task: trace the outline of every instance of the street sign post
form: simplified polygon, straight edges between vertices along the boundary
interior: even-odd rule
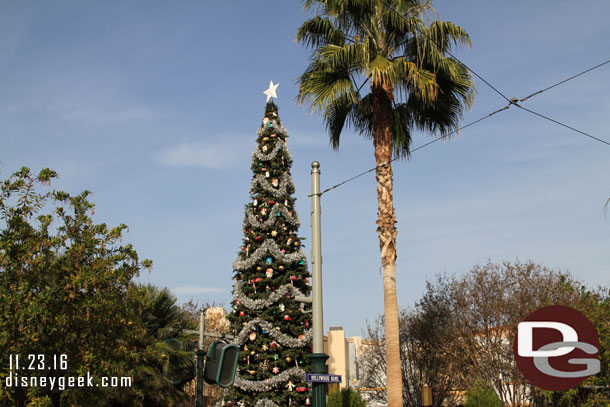
[[[313,343],[312,352],[309,356],[311,363],[312,372],[318,374],[328,374],[328,365],[325,364],[329,356],[324,353],[323,324],[322,278],[321,232],[320,181],[320,163],[315,160],[312,164],[311,176],[312,176],[312,197],[311,216],[312,238],[312,253],[311,257],[312,269],[312,303]],[[312,407],[326,407],[327,382],[313,382],[312,389]]]

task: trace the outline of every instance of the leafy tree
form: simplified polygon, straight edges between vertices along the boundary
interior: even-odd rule
[[[398,314],[395,280],[396,244],[396,219],[393,201],[393,174],[391,162],[394,156],[409,155],[412,130],[417,129],[447,136],[456,129],[464,108],[469,107],[473,96],[473,84],[467,68],[454,59],[446,56],[453,44],[470,45],[469,37],[463,29],[449,22],[435,21],[426,25],[426,16],[433,11],[427,0],[305,0],[305,9],[315,9],[318,15],[302,24],[297,34],[297,41],[314,49],[310,65],[300,77],[298,102],[309,104],[314,111],[321,113],[328,129],[332,146],[338,149],[341,133],[345,127],[351,127],[364,136],[373,140],[375,154],[378,204],[378,231],[383,271],[385,326],[386,335],[388,406],[395,407],[402,406],[401,372],[399,359],[390,357],[399,353],[399,337]],[[363,95],[363,89],[368,82],[369,93]]]
[[[362,397],[361,393],[357,390],[355,390],[350,387],[347,387],[342,389],[338,389],[329,393],[328,395],[327,406],[330,407],[365,407],[366,403]]]
[[[463,407],[504,407],[502,402],[492,387],[482,382],[477,382],[473,388],[467,394],[467,400]]]
[[[413,309],[401,311],[399,320],[401,348],[400,358],[402,367],[403,397],[405,405],[422,405],[421,393],[424,383],[431,385],[434,407],[447,406],[456,406],[458,401],[453,390],[460,385],[452,371],[454,362],[447,356],[446,347],[457,346],[457,334],[452,325],[452,316],[443,296],[429,290]],[[385,403],[387,396],[384,389],[386,360],[383,331],[383,317],[379,317],[373,326],[368,326],[368,344],[360,361],[360,368],[362,372],[362,385],[366,387],[381,387],[380,391],[366,395],[370,400]]]
[[[588,296],[585,289],[571,277],[533,263],[507,262],[500,264],[490,262],[472,267],[464,276],[440,276],[434,281],[428,283],[426,292],[413,311],[401,312],[401,359],[405,386],[404,399],[410,405],[420,404],[418,391],[425,382],[432,386],[434,405],[456,405],[450,390],[474,387],[479,380],[492,386],[505,405],[520,406],[538,400],[547,400],[552,405],[564,406],[577,405],[577,400],[583,400],[582,391],[568,392],[546,395],[526,381],[514,362],[512,344],[518,323],[536,309],[552,304],[567,305],[583,311],[597,327],[602,345],[602,375],[587,380],[592,384],[606,380],[608,370],[607,353],[609,337],[607,323],[610,310],[602,293]],[[382,327],[378,324],[368,331],[372,343],[365,357],[363,370],[364,382],[368,387],[382,387],[385,378],[374,370],[374,365],[385,366],[384,340]],[[555,404],[561,398],[568,400],[567,404]],[[378,396],[384,401],[384,395],[381,391]]]
[[[607,288],[599,287],[595,289],[590,289],[576,281],[566,281],[564,289],[577,295],[577,301],[572,306],[585,314],[592,323],[596,330],[600,341],[600,373],[588,378],[578,387],[561,392],[536,391],[536,405],[545,407],[549,406],[566,407],[578,406],[589,407],[605,407],[610,406],[610,391],[607,386],[610,379],[610,323],[610,293]]]
[[[89,371],[97,384],[101,376],[133,376],[135,366],[141,357],[136,345],[137,339],[145,333],[145,327],[138,317],[139,294],[130,280],[151,264],[149,260],[140,261],[136,252],[130,244],[120,244],[125,225],[110,228],[105,224],[95,224],[89,216],[95,206],[87,199],[90,193],[86,191],[76,196],[60,191],[38,192],[40,186],[49,184],[58,174],[45,168],[36,176],[27,168],[23,168],[1,184],[0,201],[0,295],[1,299],[0,318],[0,402],[5,405],[83,405],[92,406],[103,405],[109,396],[109,389],[102,387],[68,388],[62,392],[57,387],[9,387],[4,380],[10,375],[49,376],[57,379],[63,376],[85,376]],[[28,355],[45,355],[45,370],[9,371],[10,355],[20,355],[23,364],[27,362]],[[65,355],[68,367],[53,364],[61,355]],[[50,200],[58,204],[52,207]]]

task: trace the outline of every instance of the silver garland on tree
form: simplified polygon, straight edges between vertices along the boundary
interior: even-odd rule
[[[251,256],[244,260],[238,258],[233,264],[233,269],[237,271],[244,271],[252,267],[270,254],[278,261],[288,264],[302,261],[305,266],[307,265],[306,255],[300,250],[295,253],[283,253],[277,243],[271,240],[266,240],[262,245],[253,252]]]
[[[281,286],[266,299],[258,299],[254,300],[247,297],[242,290],[242,281],[236,281],[233,293],[235,298],[243,305],[247,308],[253,310],[259,310],[271,305],[290,292],[294,297],[299,296],[305,296],[302,292],[290,284],[286,284]]]
[[[256,402],[255,407],[281,407],[272,401],[268,399],[261,399]]]
[[[236,376],[234,384],[237,387],[243,390],[261,392],[265,392],[271,390],[279,384],[288,381],[292,376],[297,377],[302,380],[305,380],[306,376],[306,372],[300,368],[294,367],[279,374],[270,379],[262,381],[250,381],[242,379]]]
[[[274,225],[276,220],[272,215],[264,222],[260,222],[258,218],[249,210],[247,213],[243,229],[246,231],[248,226],[255,227],[269,227]],[[274,213],[280,212],[284,217],[286,222],[297,229],[300,225],[300,221],[297,215],[293,215],[289,213],[288,209],[284,206],[278,203],[276,203],[269,211],[269,213]]]
[[[246,339],[257,326],[267,330],[269,334],[269,336],[276,340],[280,345],[291,348],[295,348],[304,346],[312,340],[312,330],[311,328],[304,332],[304,333],[300,339],[289,336],[276,329],[272,324],[259,318],[256,318],[247,323],[237,336],[230,342],[241,347],[246,341]]]
[[[267,399],[259,399],[256,403],[254,407],[281,407],[272,401],[273,400]],[[224,407],[224,401],[225,400],[216,402],[214,407]],[[225,395],[229,392],[225,389],[224,394],[225,392]]]
[[[261,161],[270,161],[276,158],[277,154],[284,149],[286,145],[285,141],[280,139],[276,142],[275,146],[272,151],[266,154],[262,152],[258,149],[255,149],[252,154],[252,162],[255,163],[257,159]],[[288,150],[286,150],[286,154],[291,161],[292,157]]]
[[[253,195],[257,184],[262,186],[265,190],[275,197],[280,197],[288,194],[287,189],[288,186],[292,186],[294,189],[294,186],[291,180],[287,174],[283,174],[279,180],[279,187],[277,188],[273,187],[266,178],[264,174],[258,174],[253,178],[250,189],[250,194]]]
[[[267,126],[271,127],[275,129],[276,129],[276,134],[279,133],[286,137],[288,137],[287,132],[284,126],[280,124],[279,125],[275,119],[274,119],[269,122],[264,124],[258,128],[256,134],[260,137],[263,133],[266,127]]]

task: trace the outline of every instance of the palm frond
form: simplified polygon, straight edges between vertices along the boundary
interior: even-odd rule
[[[350,116],[348,117],[350,126],[359,132],[363,136],[367,138],[373,138],[373,123],[372,94],[370,93],[359,100],[359,101],[353,108]]]
[[[357,92],[354,88],[353,83],[346,69],[341,70],[319,69],[315,64],[299,78],[300,86],[297,102],[303,104],[309,100],[311,109],[315,112],[322,112],[328,108],[333,102],[333,100],[344,98],[352,103],[356,103],[358,98]]]
[[[463,46],[470,48],[472,44],[469,36],[464,29],[450,22],[438,21],[434,21],[426,31],[430,39],[441,52],[444,53],[451,50],[451,44]]]
[[[324,114],[327,129],[329,132],[331,146],[335,150],[339,148],[340,140],[340,136],[346,121],[353,109],[355,104],[353,102],[350,98],[343,96],[334,99],[329,105]]]
[[[462,28],[452,23],[438,20],[436,12],[428,0],[305,0],[305,9],[317,9],[318,17],[305,22],[296,37],[299,41],[314,48],[311,65],[298,80],[300,86],[297,101],[301,103],[308,102],[312,110],[322,114],[334,149],[338,147],[342,128],[352,127],[366,137],[374,137],[372,101],[371,95],[362,96],[355,84],[356,78],[371,78],[371,87],[381,87],[395,93],[387,97],[396,100],[392,111],[393,146],[395,155],[409,154],[412,128],[434,133],[449,134],[458,127],[463,111],[471,105],[475,89],[468,70],[459,62],[447,55],[453,46],[470,46],[470,38]]]
[[[371,61],[367,68],[367,73],[371,75],[373,85],[381,85],[385,83],[390,83],[394,82],[395,78],[395,70],[392,63],[386,58],[378,54],[377,57]]]
[[[415,94],[419,96],[421,103],[428,103],[436,98],[438,93],[438,87],[436,75],[432,71],[420,67],[417,63],[401,58],[393,62],[395,87],[404,95]]]
[[[302,24],[297,33],[296,37],[296,41],[310,47],[316,48],[331,44],[342,46],[345,42],[345,37],[344,33],[334,27],[333,22],[318,15]]]
[[[405,103],[395,104],[393,111],[393,119],[394,141],[394,155],[397,157],[401,156],[406,158],[410,155],[411,137],[411,129],[413,126],[413,117],[409,109],[409,106]]]
[[[331,44],[320,48],[320,58],[323,63],[328,69],[355,68],[361,69],[366,67],[368,62],[368,47],[366,43],[354,43],[350,44],[345,44],[341,46]]]

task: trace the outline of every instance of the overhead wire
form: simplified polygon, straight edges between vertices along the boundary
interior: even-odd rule
[[[442,136],[440,136],[414,149],[410,150],[410,154],[424,148],[429,145],[459,132],[459,131],[471,126],[484,120],[496,114],[508,109],[510,106],[510,102],[509,104],[478,119],[448,133]],[[356,175],[322,191],[318,194],[321,196],[325,193],[337,188],[345,184],[371,172],[375,171],[378,167],[387,165],[388,164],[399,159],[405,158],[406,155],[402,154],[392,159],[387,162]],[[310,197],[315,194],[311,194],[307,196]]]
[[[540,94],[553,88],[569,81],[587,73],[603,66],[610,63],[610,59],[597,65],[570,77],[538,91],[533,93],[528,96],[524,98],[518,99],[518,101],[522,102],[527,100],[532,97]]]
[[[610,146],[610,143],[604,140],[570,126],[551,118],[521,106],[518,102],[525,101],[544,92],[603,66],[610,63],[610,59],[595,66],[540,90],[520,99],[516,98],[510,99],[507,105],[497,110],[445,135],[436,138],[414,149],[410,150],[410,153],[420,150],[446,137],[459,132],[459,131],[471,126],[496,114],[508,109],[513,105],[532,114],[586,136],[591,138],[597,141]],[[345,180],[326,189],[320,192],[320,196],[349,182],[376,170],[377,166]],[[389,161],[391,162],[405,157],[405,155],[400,155]],[[312,195],[308,195],[310,198]]]
[[[610,146],[610,143],[585,132],[524,107],[518,104],[542,93],[610,63],[610,59],[605,61],[570,77],[560,81],[552,85],[537,91],[523,98],[514,98],[510,99],[489,82],[449,51],[444,51],[450,56],[460,63],[474,75],[509,103],[505,106],[464,126],[463,126],[422,145],[412,150],[407,154],[400,155],[387,162],[356,175],[330,187],[320,192],[319,197],[325,193],[335,189],[362,176],[374,171],[379,167],[384,166],[405,156],[430,145],[492,116],[503,111],[507,110],[513,105],[532,114],[559,125],[597,141]],[[401,18],[406,19],[402,14],[397,11],[389,4],[382,0],[387,7]],[[428,39],[433,40],[427,34],[422,32]],[[310,198],[313,194],[307,196]]]
[[[511,100],[503,93],[494,86],[462,61],[454,55],[448,50],[445,50],[444,52],[459,62],[474,75],[504,99],[508,102]],[[392,5],[385,1],[381,0],[382,3],[391,11],[406,21],[406,17],[395,9]],[[431,41],[434,46],[437,46],[433,39],[424,31],[421,32],[421,34],[425,36]]]
[[[591,138],[606,145],[610,146],[610,143],[604,140],[577,129],[568,125],[546,116],[526,108],[520,105],[515,103],[516,106],[525,111],[549,121],[557,124],[581,134]]]
[[[522,102],[562,84],[603,66],[610,63],[609,59],[597,65],[550,86],[533,93],[524,98],[518,99],[514,98],[510,99],[466,64],[454,55],[448,50],[444,52],[460,63],[474,75],[499,95],[511,104],[516,106],[533,114],[562,126],[600,142],[610,145],[610,143],[570,126],[528,109],[522,107],[516,102]],[[405,16],[399,12],[390,4],[386,1],[382,0],[382,3],[391,11],[401,18],[406,20]],[[436,46],[436,44],[432,38],[424,31],[420,33],[425,36]]]

